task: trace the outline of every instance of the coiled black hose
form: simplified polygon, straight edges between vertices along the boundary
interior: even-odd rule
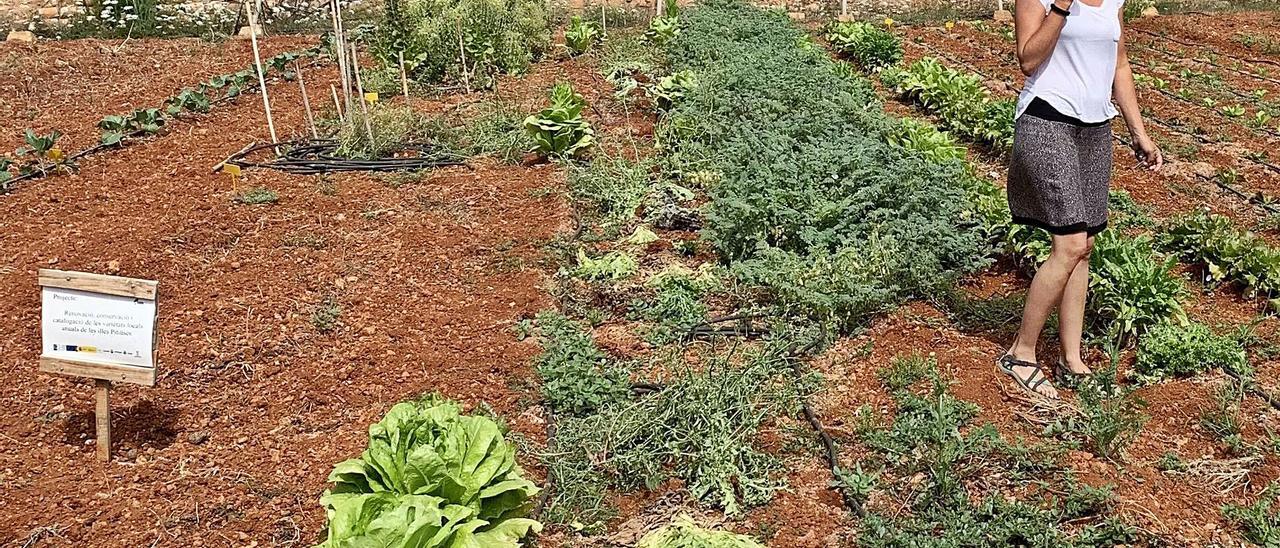
[[[466,157],[445,150],[437,145],[426,143],[410,143],[404,145],[399,153],[406,155],[372,159],[354,159],[335,155],[339,144],[333,140],[300,140],[278,143],[265,143],[247,148],[229,158],[225,163],[243,168],[255,167],[273,169],[287,173],[305,175],[349,171],[393,172],[398,171],[414,171],[446,166],[464,165]],[[283,149],[283,152],[268,160],[262,161],[252,161],[249,157],[263,150]]]

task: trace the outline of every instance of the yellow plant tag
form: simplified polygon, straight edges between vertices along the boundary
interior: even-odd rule
[[[378,102],[379,96],[377,92],[366,92],[364,95],[364,99],[371,104]]]
[[[227,173],[234,178],[241,176],[241,167],[237,165],[233,164],[225,164],[221,167],[223,172]]]
[[[63,157],[63,152],[60,148],[54,147],[49,150],[47,155],[51,159],[55,161],[60,161]]]
[[[894,20],[892,18],[886,17],[884,20],[884,24],[886,27],[890,27],[894,24]]]
[[[955,24],[951,21],[947,21],[944,26],[948,30],[950,30],[954,28]]]

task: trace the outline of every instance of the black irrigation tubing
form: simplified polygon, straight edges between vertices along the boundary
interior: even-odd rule
[[[834,440],[823,426],[807,397],[801,397],[802,411],[808,423],[817,433],[822,444],[830,472],[837,483],[837,488],[845,505],[859,518],[865,517],[865,510],[861,501],[846,489],[838,486],[839,479],[839,453]],[[824,326],[820,335],[808,343],[784,356],[791,364],[793,373],[798,381],[802,375],[800,358],[816,349],[826,338],[828,334]]]
[[[944,59],[974,73],[984,80],[998,83],[1014,93],[1020,93],[1021,89],[1004,79],[989,77],[968,63],[941,52],[926,43],[908,42],[918,45]],[[1148,114],[1144,114],[1144,118],[1153,124],[1173,132],[1187,136],[1194,139],[1201,144],[1208,145],[1220,144],[1220,143],[1183,129],[1178,125]],[[1245,159],[1259,166],[1280,174],[1280,166],[1252,156],[1244,156]],[[1116,139],[1124,142],[1117,133]]]
[[[1256,206],[1273,215],[1280,215],[1280,209],[1265,200],[1264,195],[1260,192],[1250,195],[1226,183],[1219,178],[1196,175],[1202,180],[1214,183],[1215,185],[1252,205]]]
[[[749,326],[743,327],[715,327],[715,325],[727,322],[757,319],[777,316],[769,312],[746,312],[712,318],[688,328],[681,338],[686,340],[713,338],[719,336],[741,336],[749,338],[757,338],[768,334],[768,330],[760,329]]]
[[[1199,44],[1178,39],[1171,36],[1155,33],[1141,29],[1133,28],[1134,31],[1167,41],[1175,43],[1187,47],[1200,48],[1205,46],[1205,44]],[[1233,58],[1240,61],[1263,64],[1268,64],[1276,66],[1280,66],[1280,62],[1263,58],[1247,57],[1249,58]],[[1246,49],[1250,48],[1241,44]],[[1210,15],[1206,14],[1201,13],[1201,15]]]
[[[230,157],[225,163],[243,168],[268,168],[292,174],[306,175],[350,171],[390,172],[403,171],[414,171],[446,166],[465,165],[465,157],[444,151],[435,145],[427,143],[411,143],[403,145],[402,151],[415,152],[415,156],[392,157],[372,159],[353,159],[335,155],[339,145],[335,140],[298,140],[276,143],[266,143],[249,147]],[[256,162],[248,159],[249,155],[266,150],[273,150],[279,148],[286,149],[284,153],[264,162]]]
[[[988,54],[1007,62],[1016,62],[1016,55],[1010,52],[1003,52],[967,37],[954,38],[976,49],[984,50]],[[1221,118],[1228,120],[1233,120],[1221,112],[1163,89],[1152,86],[1155,91],[1172,99],[1200,109],[1206,110]],[[1252,101],[1256,101],[1256,97],[1241,93],[1226,86],[1224,90],[1238,97]],[[1280,132],[1264,127],[1256,129],[1245,127],[1251,131],[1257,131],[1280,138]],[[1140,67],[1154,70],[1154,66],[1135,59],[1130,59],[1131,63]],[[1003,80],[997,80],[1016,93],[1021,92],[1016,87]],[[969,66],[968,68],[986,79],[991,79]]]
[[[538,520],[549,503],[551,494],[554,492],[554,483],[549,469],[546,481],[546,486],[539,495],[531,512],[529,517],[534,520]],[[547,437],[548,447],[553,446],[557,428],[555,421],[555,414],[549,412],[547,415]]]
[[[1207,59],[1202,59],[1180,54],[1157,46],[1155,43],[1149,42],[1134,41],[1132,44],[1152,50],[1171,58],[1196,63],[1207,65],[1239,74],[1262,81],[1268,82],[1273,84],[1280,85],[1280,80],[1248,71],[1216,63]],[[1160,39],[1168,39],[1157,34],[1139,29],[1134,29],[1136,32]],[[1192,47],[1204,47],[1201,45],[1196,45]]]
[[[1240,376],[1239,373],[1225,369],[1222,369],[1226,374],[1241,383],[1242,387],[1247,389],[1251,393],[1268,404],[1276,410],[1280,410],[1280,399],[1268,392],[1260,386],[1252,379]]]

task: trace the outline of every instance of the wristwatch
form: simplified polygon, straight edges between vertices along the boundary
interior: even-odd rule
[[[1056,14],[1063,16],[1064,18],[1070,15],[1069,10],[1059,7],[1055,1],[1050,4],[1050,12]]]

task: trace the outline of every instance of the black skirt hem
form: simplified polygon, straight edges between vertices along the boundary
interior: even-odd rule
[[[1017,216],[1013,216],[1013,223],[1030,226],[1042,229],[1054,235],[1069,235],[1083,232],[1092,237],[1102,232],[1108,227],[1108,223],[1104,222],[1098,225],[1090,226],[1083,222],[1067,225],[1057,226],[1042,222],[1033,218]]]

